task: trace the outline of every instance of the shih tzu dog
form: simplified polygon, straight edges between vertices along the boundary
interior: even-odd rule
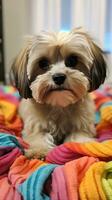
[[[33,36],[29,38],[25,47],[16,58],[12,66],[12,70],[15,78],[15,84],[23,98],[21,102],[19,111],[24,123],[24,139],[30,144],[30,148],[26,152],[27,157],[38,157],[36,158],[44,157],[50,149],[61,143],[69,141],[83,142],[93,140],[95,135],[94,120],[94,105],[89,95],[90,92],[96,89],[104,82],[106,75],[106,65],[102,51],[91,38],[88,33],[85,32],[78,28],[68,32],[61,32],[57,33],[53,32],[43,32],[37,36]]]

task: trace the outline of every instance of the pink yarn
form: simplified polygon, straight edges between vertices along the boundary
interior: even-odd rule
[[[56,164],[61,164],[61,165],[66,163],[67,162],[81,157],[81,155],[77,153],[76,154],[69,149],[67,149],[64,145],[64,144],[61,145],[56,147],[51,151],[50,151],[46,157],[46,161],[50,163],[54,164],[58,163]]]
[[[21,150],[18,148],[13,148],[15,149],[11,149],[13,150],[4,155],[0,157],[0,174],[5,173],[3,172],[7,172],[7,171],[10,167],[11,165],[18,156],[22,155]]]
[[[64,175],[63,167],[62,166],[60,167],[55,168],[54,172],[53,170],[52,179],[52,190],[50,195],[51,199],[52,200],[68,200],[67,190],[66,185],[66,183]]]

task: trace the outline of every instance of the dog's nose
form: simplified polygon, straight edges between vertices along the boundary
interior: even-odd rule
[[[57,73],[53,75],[52,78],[55,83],[55,84],[59,85],[63,84],[66,78],[66,75],[62,73]]]

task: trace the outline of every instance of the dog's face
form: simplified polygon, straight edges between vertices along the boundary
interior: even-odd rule
[[[43,32],[39,35],[31,37],[28,41],[26,46],[16,59],[12,67],[14,73],[16,86],[18,89],[22,97],[27,98],[34,98],[37,102],[42,103],[49,103],[58,97],[57,95],[66,99],[64,100],[70,103],[66,104],[74,103],[84,97],[87,93],[96,89],[104,82],[106,74],[106,65],[104,59],[102,50],[97,46],[87,33],[83,32],[79,29],[76,29],[68,33],[63,33],[61,32],[57,33]],[[66,98],[67,95],[70,98]]]

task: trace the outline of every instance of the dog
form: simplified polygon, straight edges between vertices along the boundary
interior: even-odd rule
[[[106,63],[103,52],[99,46],[95,42],[88,33],[80,28],[77,28],[69,32],[54,32],[44,31],[36,36],[29,37],[25,46],[18,56],[17,56],[12,65],[12,71],[14,75],[15,85],[18,89],[20,94],[23,98],[20,104],[19,112],[23,120],[24,124],[23,137],[29,143],[30,147],[25,153],[28,158],[44,158],[48,152],[57,145],[70,141],[83,142],[94,140],[95,135],[94,118],[94,104],[90,97],[89,93],[97,89],[102,83],[103,85],[106,75]]]

